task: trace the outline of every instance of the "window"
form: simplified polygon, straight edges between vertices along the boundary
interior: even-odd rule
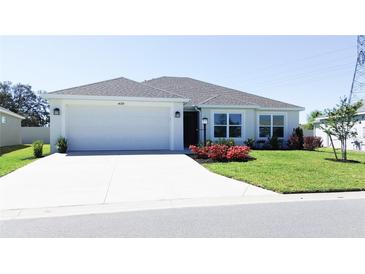
[[[259,115],[259,138],[266,138],[270,137],[275,136],[279,138],[283,138],[284,136],[284,115],[270,115],[266,114],[264,115]]]
[[[242,135],[242,115],[238,113],[215,113],[214,116],[214,138],[240,138]]]
[[[260,115],[259,118],[259,137],[261,138],[270,137],[271,135],[271,116],[269,115]]]
[[[4,124],[6,123],[6,117],[4,116],[3,115],[1,120],[3,125]]]
[[[284,116],[282,115],[274,115],[272,116],[273,124],[273,136],[275,136],[279,138],[283,138],[284,136]]]
[[[214,114],[214,137],[217,138],[226,138],[227,136],[227,114]]]

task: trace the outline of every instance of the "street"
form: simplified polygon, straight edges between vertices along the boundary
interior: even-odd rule
[[[284,202],[211,207],[187,208],[115,213],[32,219],[11,220],[0,222],[0,237],[365,237],[365,199],[343,199],[336,200]]]

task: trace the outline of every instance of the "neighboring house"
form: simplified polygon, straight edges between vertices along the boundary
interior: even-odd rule
[[[21,120],[25,118],[7,109],[0,107],[0,147],[16,145],[18,145],[22,143],[21,138]]]
[[[358,150],[365,151],[365,105],[358,110],[357,115],[355,118],[359,121],[355,123],[354,129],[357,133],[356,137],[349,140],[347,144],[347,148],[353,150]],[[320,127],[322,123],[323,119],[324,118],[317,118],[314,124],[314,135],[322,138],[323,140],[323,146],[326,147],[330,147],[331,143],[329,138],[327,134],[323,132],[323,131]],[[337,148],[341,147],[340,141],[333,137],[334,146]]]
[[[287,139],[293,129],[299,125],[299,112],[305,108],[294,105],[184,77],[162,77],[140,83],[124,78],[119,78],[53,92],[43,95],[50,103],[51,114],[50,129],[50,140],[52,147],[52,151],[56,151],[54,145],[58,137],[63,136],[68,139],[70,150],[181,150],[191,144],[196,144],[203,141],[202,119],[207,118],[207,139],[216,140],[220,138],[232,138],[241,145],[247,138],[266,139],[274,134],[283,139]]]

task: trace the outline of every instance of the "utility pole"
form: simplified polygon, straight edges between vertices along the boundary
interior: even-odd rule
[[[360,35],[358,36],[357,37],[357,58],[351,88],[350,95],[347,102],[352,103],[356,102],[362,99],[365,103],[365,35]]]

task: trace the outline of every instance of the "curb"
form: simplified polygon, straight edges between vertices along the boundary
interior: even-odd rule
[[[108,204],[77,205],[40,208],[12,209],[0,210],[0,221],[39,218],[45,218],[80,215],[102,214],[111,213],[139,211],[186,208],[193,207],[203,207],[228,206],[249,204],[272,203],[295,202],[318,201],[352,199],[365,199],[365,191],[357,192],[318,193],[312,194],[294,194],[244,197],[204,198],[186,199],[166,200],[144,201],[128,202]]]

